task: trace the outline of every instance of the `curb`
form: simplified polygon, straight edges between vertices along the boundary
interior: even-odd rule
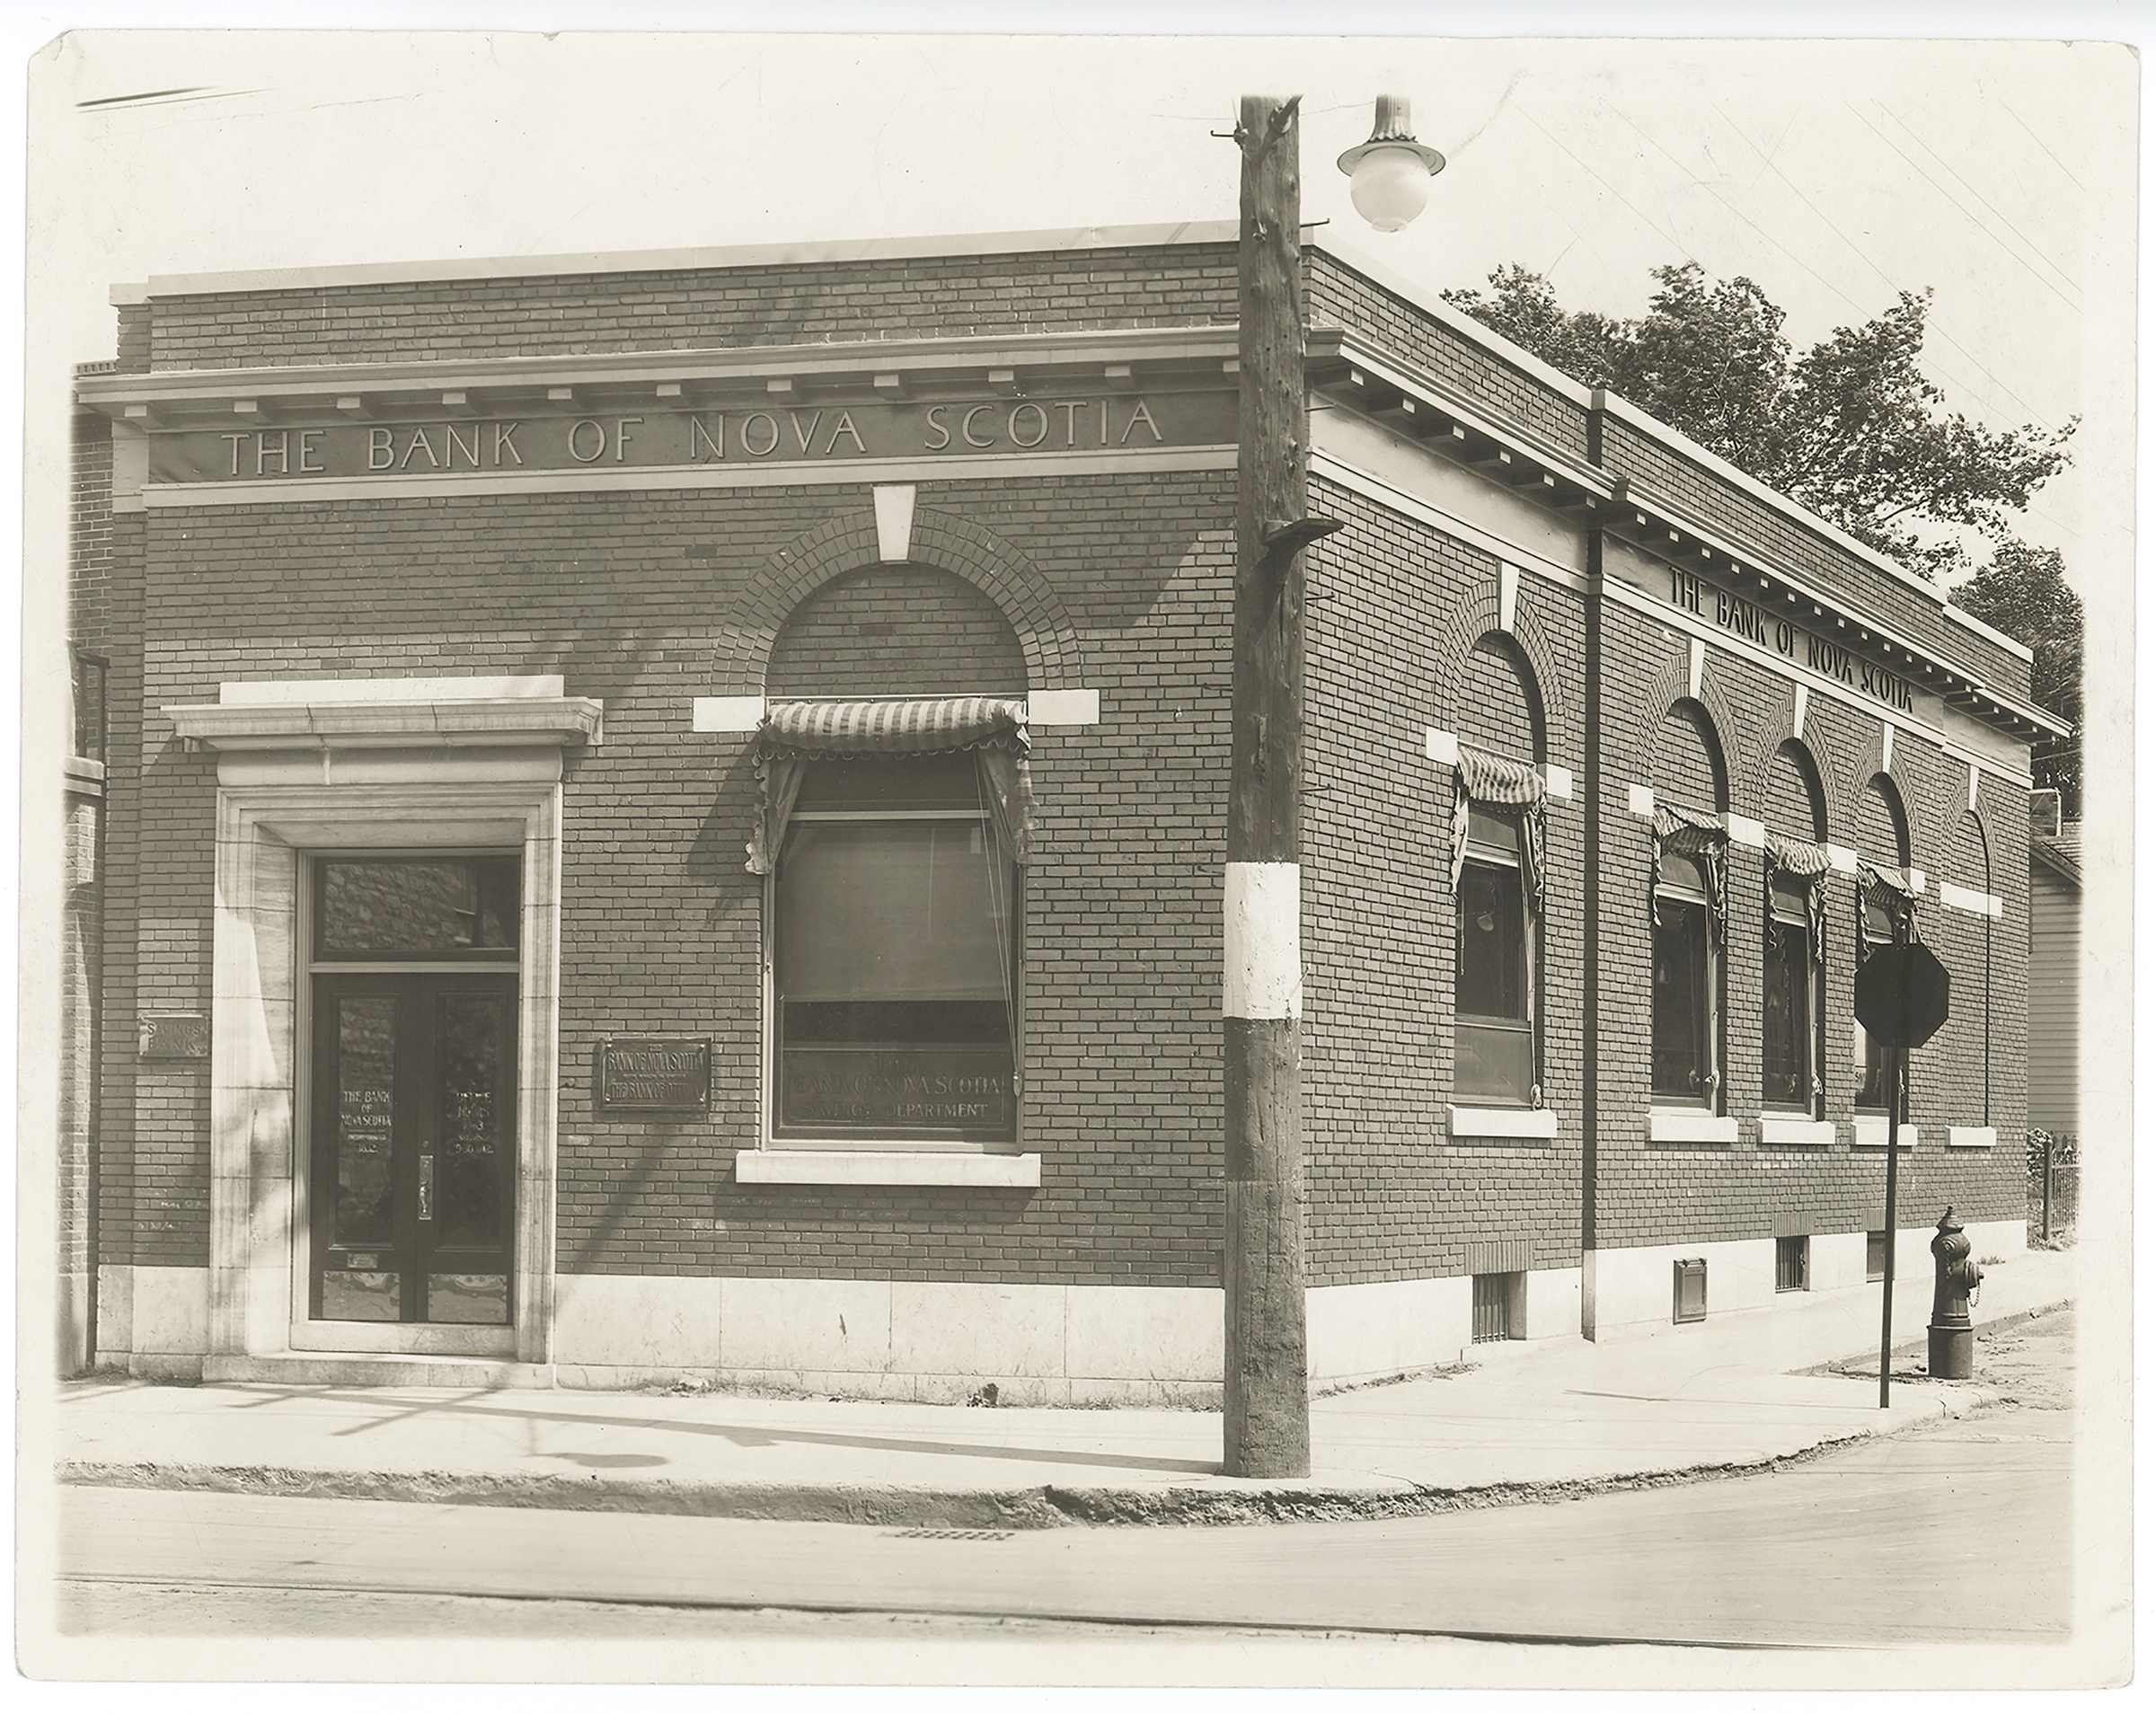
[[[1514,1481],[1454,1489],[1399,1484],[1391,1488],[1078,1489],[1050,1485],[1005,1489],[935,1490],[897,1487],[691,1482],[458,1471],[326,1471],[282,1468],[64,1461],[55,1469],[64,1485],[194,1491],[281,1498],[350,1499],[917,1528],[1019,1531],[1092,1526],[1231,1526],[1278,1523],[1396,1519],[1573,1499],[1772,1474],[1869,1440],[1913,1432],[1937,1418],[1996,1400],[1997,1394],[1972,1387],[1917,1420],[1830,1437],[1801,1450],[1752,1461],[1693,1465],[1596,1477]]]

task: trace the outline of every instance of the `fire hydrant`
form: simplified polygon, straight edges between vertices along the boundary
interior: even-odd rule
[[[1934,1379],[1968,1380],[1973,1370],[1973,1332],[1968,1302],[1982,1282],[1982,1269],[1972,1259],[1970,1244],[1950,1206],[1939,1220],[1937,1232],[1930,1246],[1935,1259],[1935,1295],[1929,1331],[1929,1373]]]

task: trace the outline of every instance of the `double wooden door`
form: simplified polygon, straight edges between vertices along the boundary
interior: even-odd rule
[[[514,975],[440,973],[317,975],[314,979],[309,1317],[314,1321],[508,1325],[511,1319],[517,1171],[517,978]]]

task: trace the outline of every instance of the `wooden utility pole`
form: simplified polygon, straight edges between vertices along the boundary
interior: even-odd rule
[[[1241,148],[1237,544],[1233,658],[1231,775],[1224,896],[1224,1253],[1225,1333],[1224,1467],[1229,1475],[1299,1477],[1310,1472],[1308,1391],[1303,1262],[1303,1188],[1301,1084],[1300,819],[1303,719],[1303,548],[1339,524],[1307,516],[1307,416],[1299,234],[1298,98],[1243,97],[1235,137]]]

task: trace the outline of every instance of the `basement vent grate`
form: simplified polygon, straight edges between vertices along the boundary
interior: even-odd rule
[[[902,1539],[965,1541],[999,1541],[1012,1539],[1016,1532],[1005,1530],[917,1527],[893,1531],[890,1534]]]

